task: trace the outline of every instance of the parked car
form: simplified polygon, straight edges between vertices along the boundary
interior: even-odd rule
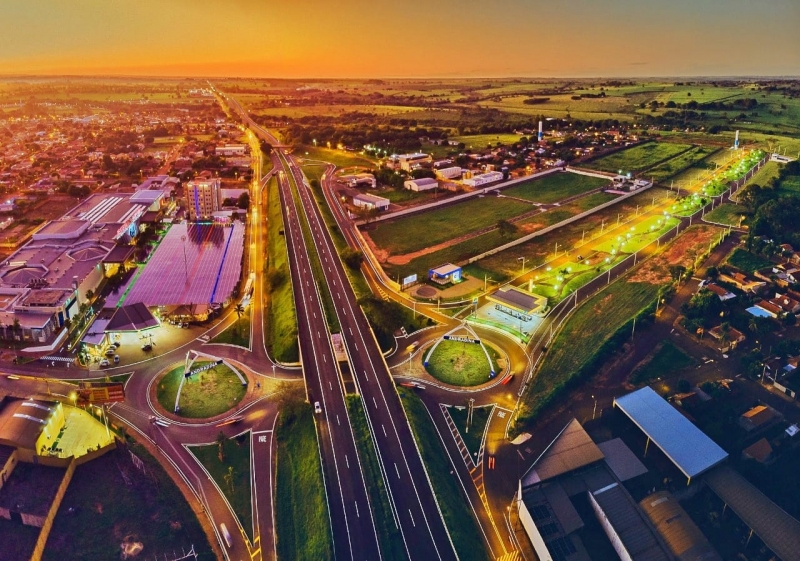
[[[119,355],[114,355],[113,361],[116,365],[117,364],[120,362],[120,358]]]
[[[100,367],[108,367],[110,364],[109,360],[107,359],[102,359],[100,362]]]
[[[321,406],[319,401],[315,401],[317,402],[314,402],[314,411],[317,415],[318,414],[322,412]]]
[[[152,345],[148,343],[143,345],[141,347],[143,351],[148,352],[152,350]]]
[[[110,357],[114,355],[115,353],[115,348],[110,348],[105,351],[105,356]]]

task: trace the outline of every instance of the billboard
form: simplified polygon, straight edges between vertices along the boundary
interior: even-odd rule
[[[444,335],[442,339],[459,342],[476,344],[480,344],[480,339],[474,339],[467,337],[458,336]]]
[[[91,382],[82,382],[78,391],[78,402],[82,404],[90,403],[91,404],[100,404],[121,402],[125,400],[124,387],[123,383]]]
[[[418,278],[417,274],[413,274],[404,278],[402,282],[402,286],[405,287],[409,286],[417,282]]]

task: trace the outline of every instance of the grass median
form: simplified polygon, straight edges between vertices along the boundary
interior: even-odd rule
[[[364,469],[366,483],[369,489],[370,501],[381,550],[384,559],[388,561],[401,561],[407,559],[401,533],[395,524],[383,478],[372,438],[370,434],[362,402],[359,396],[349,395],[347,399],[348,413],[358,447],[361,465]]]
[[[250,344],[251,322],[251,314],[252,306],[248,305],[244,310],[240,317],[238,317],[233,324],[210,340],[210,343],[230,344],[242,347],[249,348]]]
[[[180,410],[177,414],[182,417],[189,418],[207,418],[222,414],[236,406],[243,398],[246,393],[247,387],[243,385],[234,371],[225,364],[219,364],[207,370],[195,374],[185,380],[181,393],[179,404]],[[184,366],[180,365],[170,371],[158,381],[157,398],[160,405],[167,411],[174,411],[177,392],[184,374]],[[210,364],[210,361],[196,361],[191,368],[197,368]]]
[[[191,446],[189,450],[209,473],[230,503],[245,532],[252,542],[253,536],[252,507],[251,498],[250,447],[249,432],[234,439],[226,439],[221,443],[222,454],[220,454],[220,444],[216,443],[200,446]]]
[[[288,262],[288,255],[277,180],[273,176],[268,183],[267,206],[268,234],[268,249],[265,279],[265,291],[268,295],[268,311],[263,315],[265,324],[264,332],[267,336],[267,346],[272,358],[281,362],[290,363],[299,361],[299,351],[297,337],[298,330],[296,312],[294,305],[291,279]]]
[[[498,374],[500,370],[498,364],[499,355],[495,349],[486,344],[484,353],[484,345],[448,340],[444,340],[439,343],[431,354],[425,357],[427,361],[426,369],[433,377],[447,384],[466,387],[482,384],[490,380],[491,370]]]
[[[422,401],[411,391],[401,388],[397,388],[407,415],[446,525],[459,558],[466,561],[485,561],[489,558],[484,544],[480,537],[480,530],[469,506],[452,472],[452,467],[444,450],[438,433]],[[433,517],[437,513],[428,513]]]
[[[282,411],[275,429],[275,437],[277,441],[277,466],[275,504],[275,523],[278,559],[297,561],[321,561],[333,559],[333,545],[316,433],[311,405],[305,403],[294,406],[292,411]]]

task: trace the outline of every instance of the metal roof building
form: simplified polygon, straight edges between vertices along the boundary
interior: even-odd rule
[[[701,531],[673,496],[668,491],[661,491],[648,496],[639,503],[642,510],[653,525],[677,561],[723,561],[720,556],[711,545]]]
[[[649,387],[645,387],[614,400],[613,406],[619,409],[646,434],[648,446],[651,440],[689,480],[703,473],[727,459],[728,454],[670,404]]]

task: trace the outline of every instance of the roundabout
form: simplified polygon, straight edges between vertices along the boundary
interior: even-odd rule
[[[185,419],[207,419],[219,416],[236,408],[246,395],[248,386],[246,376],[223,360],[205,356],[204,359],[192,361],[189,369],[186,364],[176,365],[164,371],[157,377],[155,391],[156,401],[160,409],[174,416]]]
[[[492,345],[477,338],[446,335],[420,354],[422,358],[422,365],[427,373],[438,381],[451,386],[460,387],[473,387],[482,385],[495,379],[507,370],[507,360],[506,355]]]

